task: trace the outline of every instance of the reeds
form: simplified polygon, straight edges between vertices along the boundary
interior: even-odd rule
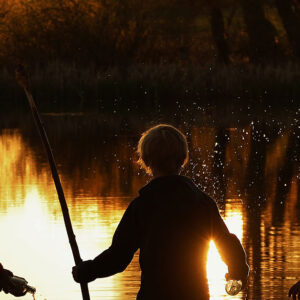
[[[279,108],[294,109],[300,106],[300,65],[291,63],[276,66],[270,65],[263,66],[245,65],[208,65],[204,66],[196,65],[152,64],[136,64],[125,69],[109,68],[103,71],[92,64],[84,68],[71,64],[53,62],[42,68],[38,67],[31,70],[32,89],[41,111],[48,112],[58,112],[62,111],[77,112],[109,112],[113,114],[139,112],[175,112],[194,107],[195,110],[210,107],[221,107],[225,108],[254,106],[261,107],[271,106]],[[12,75],[3,68],[0,72],[0,107],[6,108],[22,109],[26,104],[21,90],[17,86]]]

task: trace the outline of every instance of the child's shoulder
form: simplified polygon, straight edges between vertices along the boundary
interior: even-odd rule
[[[203,203],[213,208],[218,206],[215,200],[209,195],[205,192],[190,179],[190,181],[193,185],[198,197],[197,198]]]

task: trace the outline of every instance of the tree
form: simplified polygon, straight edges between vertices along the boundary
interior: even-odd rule
[[[296,56],[300,58],[300,41],[299,34],[300,24],[300,20],[298,16],[297,17],[296,9],[297,7],[295,1],[291,0],[275,0],[276,5],[283,24],[294,53]]]
[[[276,61],[279,56],[280,52],[276,39],[277,32],[271,22],[266,19],[264,12],[263,1],[261,0],[240,0],[247,32],[249,37],[250,54],[249,54],[251,61],[259,63],[263,63],[269,61]]]
[[[216,6],[211,7],[210,16],[210,21],[212,36],[216,46],[218,54],[218,60],[223,63],[227,64],[230,62],[229,57],[229,51],[227,42],[225,38],[224,20],[222,12],[220,8]]]

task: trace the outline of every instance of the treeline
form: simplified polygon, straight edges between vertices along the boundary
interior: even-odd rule
[[[66,62],[91,63],[104,67],[117,65],[125,68],[129,65],[137,63],[200,63],[216,60],[226,64],[233,62],[275,63],[281,61],[300,58],[300,0],[294,0],[189,0],[185,1],[173,0],[152,1],[119,0],[0,0],[0,61],[2,65],[19,62],[36,63],[42,65],[50,61],[58,60]]]

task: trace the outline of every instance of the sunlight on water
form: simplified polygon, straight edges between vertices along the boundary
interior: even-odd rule
[[[71,276],[71,268],[74,264],[71,252],[63,222],[59,204],[53,185],[51,176],[46,168],[39,170],[32,152],[22,153],[21,149],[26,149],[26,145],[24,144],[18,131],[8,131],[0,137],[1,160],[0,165],[2,184],[0,190],[1,205],[0,218],[0,235],[5,244],[1,243],[0,252],[0,260],[4,266],[12,270],[15,274],[26,278],[29,283],[37,288],[36,299],[54,299],[58,300],[65,299],[81,299],[79,285],[74,282]],[[83,242],[88,249],[81,252],[92,258],[108,246],[118,221],[123,213],[123,209],[112,210],[109,219],[117,222],[103,223],[99,224],[98,208],[97,199],[88,204],[79,211],[75,219],[80,220],[87,218],[84,228],[73,221],[74,227],[78,236],[78,241]],[[91,296],[97,292],[97,296],[106,299],[118,296],[118,277],[109,277],[90,286]],[[13,296],[0,293],[0,299],[9,299]],[[27,176],[19,176],[15,174],[22,168]],[[32,299],[32,295],[26,295],[22,299]]]
[[[225,281],[224,277],[226,272],[227,272],[227,268],[224,262],[223,262],[213,241],[211,241],[210,244],[207,261],[207,274],[211,299],[219,299],[219,297],[225,295]]]
[[[233,297],[226,295],[224,276],[228,269],[222,261],[213,242],[211,240],[207,263],[207,269],[211,300],[230,299],[245,299],[249,300],[268,299],[272,300],[285,299],[289,286],[300,278],[299,173],[297,162],[289,165],[285,155],[291,150],[290,135],[285,134],[277,138],[265,148],[265,161],[259,161],[268,184],[256,184],[253,190],[248,189],[248,194],[241,194],[249,172],[246,166],[253,164],[253,154],[261,150],[245,139],[243,148],[238,148],[244,130],[230,131],[230,141],[226,142],[224,154],[226,186],[224,208],[221,213],[230,231],[240,239],[247,252],[251,273],[248,289]],[[0,135],[0,261],[17,275],[26,278],[29,284],[37,288],[36,300],[77,300],[82,299],[79,285],[72,280],[71,269],[74,264],[57,196],[47,161],[39,140],[35,142],[19,130],[1,130]],[[58,165],[62,182],[79,248],[83,259],[92,259],[109,246],[116,227],[130,201],[146,181],[144,177],[136,175],[132,162],[127,159],[133,155],[125,146],[123,141],[113,145],[98,146],[93,149],[81,147],[79,137],[77,147],[73,146],[74,141],[54,145],[57,153],[62,155]],[[112,300],[134,300],[140,284],[140,272],[137,253],[125,272],[112,277],[97,280],[89,285],[91,299]],[[213,190],[215,179],[212,175],[213,154],[215,142],[215,129],[197,138],[197,129],[193,129],[194,138],[193,143],[206,151],[200,159],[207,159],[206,164],[199,167],[195,164],[193,172],[199,173],[199,182],[204,183]],[[283,200],[279,198],[278,185],[282,182],[277,179],[279,173],[285,179],[290,176],[286,181],[287,190]],[[0,300],[11,300],[17,298],[0,292]],[[250,210],[248,205],[254,202],[262,205],[257,207],[252,205]],[[27,295],[21,299],[32,300],[32,295]],[[106,154],[95,158],[94,154],[99,152]],[[118,154],[125,163],[120,166]],[[292,166],[283,173],[282,168]]]
[[[210,244],[207,261],[207,274],[210,292],[211,300],[216,300],[222,297],[226,296],[225,287],[226,282],[225,279],[225,275],[227,272],[227,266],[222,260],[214,242],[211,240]],[[242,212],[242,204],[240,199],[228,199],[225,208],[225,214],[224,219],[227,226],[230,232],[235,234],[242,242],[243,227]],[[234,297],[236,299],[241,299],[241,294]]]

